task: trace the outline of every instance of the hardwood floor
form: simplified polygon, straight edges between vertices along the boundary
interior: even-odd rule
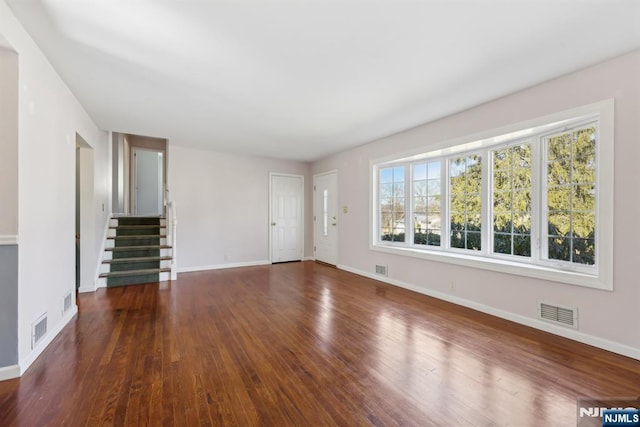
[[[79,294],[79,313],[21,379],[0,382],[0,426],[115,425],[119,426],[262,425],[284,426],[327,425],[490,426],[576,426],[576,399],[585,396],[636,396],[640,394],[640,362],[362,277],[311,262],[306,262],[181,274],[177,281],[98,290],[95,294]]]

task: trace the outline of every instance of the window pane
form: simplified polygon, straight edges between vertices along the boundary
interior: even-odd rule
[[[426,188],[426,181],[422,180],[424,181],[414,181],[414,196],[425,196],[427,195]]]
[[[570,261],[571,257],[570,238],[554,237],[549,237],[548,241],[549,249],[549,258],[552,259],[566,261]]]
[[[427,166],[425,163],[422,163],[414,165],[413,176],[414,181],[425,180],[426,180],[427,176]]]
[[[510,171],[496,170],[494,173],[493,180],[494,190],[498,191],[505,190],[509,190],[511,187],[511,180]]]
[[[440,161],[435,161],[437,162],[430,162],[428,165],[428,179],[440,179],[441,175],[441,165]]]
[[[381,241],[404,241],[405,227],[405,194],[404,173],[405,169],[402,165],[386,168],[380,168],[379,173],[380,184],[379,185],[379,201],[380,235],[379,237]]]
[[[473,250],[480,250],[481,244],[481,212],[482,206],[481,195],[481,155],[470,155],[463,157],[451,159],[449,163],[449,188],[450,192],[449,199],[450,209],[451,247]]]
[[[504,254],[512,254],[512,234],[494,234],[494,252]]]
[[[414,200],[414,205],[413,210],[414,208],[414,213],[421,214],[426,214],[427,208],[426,197],[415,197]]]
[[[563,210],[571,210],[570,197],[571,191],[570,187],[550,187],[547,192],[548,204],[548,209],[552,211]]]
[[[572,261],[576,263],[590,265],[595,265],[595,241],[592,239],[573,239],[573,246]]]
[[[572,196],[573,210],[580,211],[595,211],[595,189],[594,185],[575,185],[573,187]]]
[[[466,249],[479,251],[480,249],[481,251],[481,233],[479,232],[467,232],[467,236]]]
[[[450,239],[450,244],[452,248],[464,248],[465,246],[465,235],[463,231],[456,231],[452,230],[451,232]]]
[[[511,213],[503,213],[499,214],[494,214],[494,231],[504,233],[512,233],[512,217]]]
[[[531,239],[530,235],[521,235],[515,234],[513,237],[513,254],[519,256],[531,257]]]
[[[565,261],[585,265],[595,265],[596,206],[596,131],[595,125],[565,132],[545,139],[548,154],[547,165],[547,192],[548,254],[549,259]]]
[[[440,246],[440,229],[429,229],[427,235],[427,244],[433,246]]]
[[[501,148],[493,152],[493,184],[492,193],[493,205],[494,253],[523,256],[531,256],[530,240],[531,226],[531,185],[532,181],[531,160],[531,145],[527,143]]]
[[[391,183],[381,183],[380,186],[379,198],[388,198],[392,197],[393,191],[393,184]]]

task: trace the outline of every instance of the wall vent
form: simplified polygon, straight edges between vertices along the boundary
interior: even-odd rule
[[[578,312],[577,308],[564,307],[541,302],[539,304],[539,317],[544,320],[550,321],[562,325],[577,328],[577,324],[578,318],[577,319]]]
[[[383,265],[375,265],[375,273],[379,275],[387,276],[387,266]]]
[[[40,340],[46,335],[47,331],[47,314],[45,313],[37,320],[32,324],[32,349],[34,349]]]
[[[72,303],[72,294],[70,293],[63,298],[63,303],[62,312],[63,314],[67,312],[71,307]]]

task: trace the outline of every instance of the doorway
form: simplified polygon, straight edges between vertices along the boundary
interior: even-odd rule
[[[333,265],[337,265],[338,261],[338,215],[337,206],[338,202],[337,193],[337,171],[332,171],[322,174],[314,175],[314,254],[316,260]]]
[[[162,216],[164,212],[163,188],[164,186],[164,151],[138,147],[133,147],[132,183],[133,189],[133,214],[137,216]]]
[[[270,174],[270,227],[271,259],[272,263],[303,260],[304,225],[303,219],[304,187],[304,177],[298,175]]]
[[[75,237],[76,245],[76,287],[80,292],[95,291],[95,254],[96,248],[95,239],[94,184],[94,150],[80,135],[76,133],[76,233]]]

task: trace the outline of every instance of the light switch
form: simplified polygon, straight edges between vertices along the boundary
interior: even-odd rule
[[[344,205],[346,206],[343,206],[343,212],[344,214],[348,213],[348,206]]]

